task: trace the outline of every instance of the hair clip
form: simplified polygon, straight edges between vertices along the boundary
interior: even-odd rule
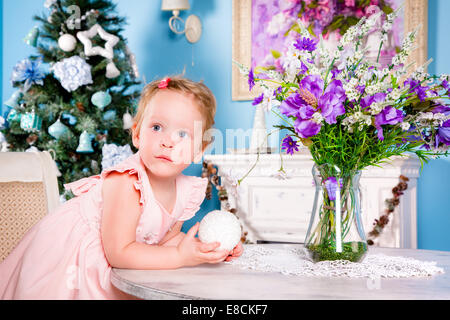
[[[160,89],[164,89],[168,87],[169,85],[170,80],[172,79],[169,78],[168,78],[161,80],[161,81],[158,85],[159,90]]]

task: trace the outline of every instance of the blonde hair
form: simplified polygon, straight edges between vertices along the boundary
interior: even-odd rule
[[[170,81],[165,89],[161,89],[157,86],[166,78],[155,80],[145,86],[141,94],[137,112],[134,118],[134,122],[136,126],[133,126],[133,130],[139,131],[144,117],[145,111],[148,106],[151,99],[156,95],[159,90],[171,90],[182,93],[191,94],[205,120],[204,132],[209,129],[214,125],[214,118],[216,111],[216,100],[214,95],[212,92],[202,81],[196,82],[179,75],[174,76],[170,76]]]

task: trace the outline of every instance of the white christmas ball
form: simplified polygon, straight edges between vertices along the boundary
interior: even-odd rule
[[[70,52],[74,50],[76,46],[77,41],[75,37],[69,34],[63,34],[58,40],[58,44],[61,49],[66,52]]]
[[[241,227],[239,221],[233,213],[227,211],[215,210],[210,212],[201,220],[198,233],[199,240],[204,243],[220,242],[220,246],[214,251],[226,250],[231,251],[239,242],[241,238]]]

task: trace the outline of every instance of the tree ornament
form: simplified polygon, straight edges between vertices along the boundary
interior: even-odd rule
[[[74,50],[76,47],[77,41],[75,37],[73,35],[69,34],[63,34],[58,40],[58,45],[60,48],[62,50],[66,52],[70,52]]]
[[[79,144],[76,150],[76,152],[81,153],[93,153],[94,151],[92,147],[92,143],[91,140],[92,140],[91,136],[87,131],[83,131],[81,135],[80,136]]]
[[[17,108],[19,107],[19,103],[18,103],[20,99],[23,95],[21,91],[20,90],[16,90],[8,100],[4,102],[5,105],[11,108]]]
[[[120,38],[116,36],[105,31],[99,24],[96,24],[87,31],[81,31],[77,33],[78,39],[83,43],[84,47],[84,52],[86,56],[92,56],[99,55],[107,58],[109,62],[106,68],[106,74],[107,78],[114,78],[120,75],[120,72],[115,65],[113,61],[114,55],[114,46],[119,42]],[[91,39],[98,34],[103,40],[107,41],[104,48],[97,46],[93,47]]]
[[[135,56],[129,48],[130,47],[126,46],[126,55],[127,55],[131,65],[132,69],[132,74],[134,78],[139,78],[140,74],[139,73],[138,67],[136,62],[136,58]]]
[[[228,211],[215,210],[208,213],[202,220],[199,227],[198,234],[200,241],[205,243],[220,242],[220,246],[214,251],[227,250],[231,251],[239,242],[241,238],[241,228],[240,223],[234,214]]]
[[[54,65],[51,69],[56,77],[60,82],[64,89],[65,89],[69,92],[76,90],[83,85],[92,84],[91,66],[85,62],[85,60],[78,56],[72,56],[72,57],[64,59]]]
[[[76,124],[77,122],[77,118],[74,116],[70,114],[64,113],[61,116],[61,118],[68,120],[69,124],[70,125],[72,126]]]
[[[83,43],[86,56],[100,55],[108,59],[112,60],[114,56],[113,50],[114,46],[118,43],[120,39],[116,36],[112,34],[106,32],[99,24],[96,24],[87,31],[81,31],[77,33],[78,39]],[[98,34],[103,40],[107,41],[104,48],[97,46],[93,47],[91,39]]]
[[[25,81],[23,91],[27,92],[33,84],[44,85],[44,81],[43,80],[46,76],[44,72],[40,66],[42,61],[42,57],[37,58],[39,59],[33,60],[27,58],[22,60],[16,64],[13,70],[11,77],[11,82],[21,82]]]
[[[111,95],[107,92],[103,91],[99,91],[94,94],[93,95],[91,98],[91,102],[100,109],[102,110],[111,103],[112,99]]]
[[[110,79],[113,79],[117,77],[121,74],[120,72],[115,65],[114,62],[110,61],[106,67],[106,77]]]
[[[111,121],[115,119],[116,117],[116,110],[109,110],[105,112],[103,116],[103,120],[106,121]]]
[[[22,114],[20,113],[15,109],[11,109],[7,117],[7,121],[10,122],[19,121],[21,120]]]
[[[48,133],[57,140],[62,136],[65,134],[67,134],[69,131],[68,127],[66,126],[58,119],[57,121],[48,128]]]
[[[36,48],[39,35],[39,28],[36,26],[32,28],[32,29],[23,40],[24,40],[25,43]]]
[[[133,123],[133,118],[127,108],[127,112],[123,115],[123,129],[126,130],[130,129],[132,127]]]
[[[35,113],[34,108],[31,113],[29,112],[28,112],[23,115],[22,116],[20,120],[20,126],[24,131],[29,132],[39,132],[42,126],[42,118]]]
[[[101,163],[103,171],[107,168],[112,167],[118,164],[133,154],[132,150],[128,144],[123,146],[118,146],[114,144],[105,144],[102,149],[102,161]]]

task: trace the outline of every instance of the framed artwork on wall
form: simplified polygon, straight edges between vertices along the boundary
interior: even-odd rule
[[[345,33],[349,19],[340,19],[344,17],[353,16],[360,18],[365,12],[357,12],[356,6],[353,13],[351,5],[359,0],[347,0],[339,2],[350,6],[347,8],[338,7],[334,8],[322,0],[323,10],[306,10],[300,3],[309,1],[299,0],[295,1],[289,0],[233,0],[232,7],[232,59],[248,67],[252,66],[273,65],[274,61],[270,61],[273,52],[277,53],[285,50],[292,39],[289,39],[289,28],[301,16],[306,26],[310,27],[316,34],[322,33],[327,47],[332,50],[339,38],[339,33]],[[427,14],[428,0],[377,0],[379,6],[386,5],[394,10],[404,3],[403,11],[396,21],[389,39],[389,45],[383,47],[383,54],[387,62],[395,53],[395,48],[400,46],[404,35],[420,26],[416,41],[417,49],[409,56],[409,62],[415,62],[416,66],[423,65],[427,59]],[[251,100],[262,93],[256,87],[249,93],[246,77],[240,73],[238,66],[232,63],[232,100]],[[378,8],[369,8],[370,3],[364,10],[375,10]],[[315,22],[308,25],[309,20]],[[295,31],[290,34],[295,36]]]

